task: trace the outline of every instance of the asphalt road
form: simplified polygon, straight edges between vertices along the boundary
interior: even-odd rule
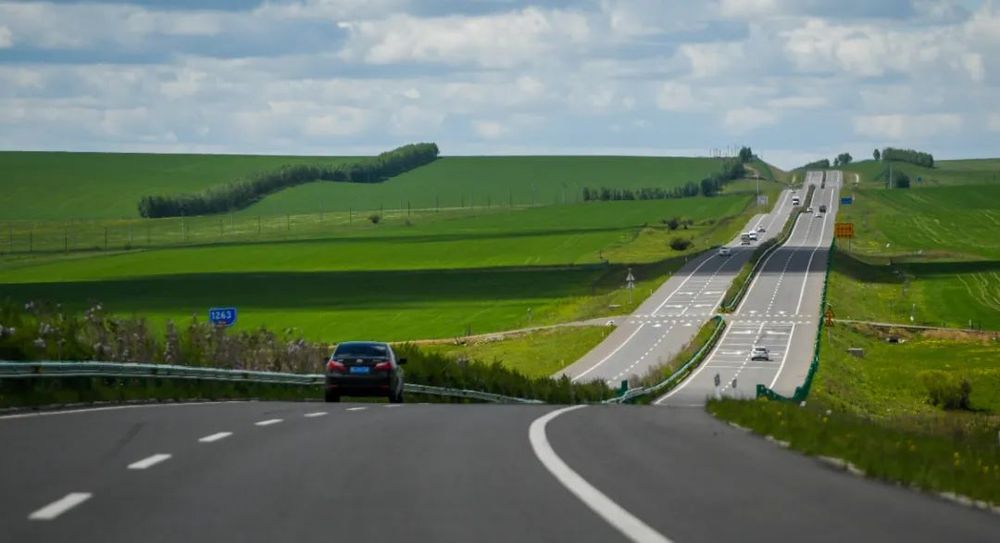
[[[751,247],[740,246],[739,235],[727,245],[733,249],[730,257],[719,256],[716,251],[709,251],[690,261],[674,274],[638,307],[628,319],[617,319],[617,328],[600,344],[575,363],[558,372],[555,376],[567,375],[574,381],[604,380],[613,386],[632,375],[642,375],[653,367],[667,362],[688,343],[706,321],[713,316],[727,289],[756,246],[779,233],[792,209],[790,191],[784,191],[770,214],[755,216],[747,225],[746,230],[755,230],[762,225],[766,230]]]
[[[0,419],[0,538],[5,542],[308,541],[620,541],[772,541],[776,538],[816,541],[1000,541],[1000,517],[892,486],[848,476],[716,421],[699,409],[615,406],[581,407],[562,413],[552,406],[330,404],[249,402],[193,405],[160,405]]]
[[[755,397],[757,384],[764,384],[782,394],[789,395],[803,382],[813,355],[818,323],[823,281],[828,257],[827,249],[832,242],[842,176],[840,171],[826,172],[825,188],[820,189],[825,172],[807,172],[806,184],[816,185],[812,203],[813,213],[805,213],[800,216],[788,241],[766,259],[737,310],[726,318],[728,326],[715,349],[690,377],[656,402],[660,405],[702,405],[708,397],[715,395],[749,398]],[[749,360],[752,346],[765,346],[770,352],[769,360]],[[819,204],[827,205],[827,213],[818,213]],[[719,387],[714,384],[717,375],[720,382]]]

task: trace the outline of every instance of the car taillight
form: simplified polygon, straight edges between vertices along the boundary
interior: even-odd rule
[[[342,372],[346,371],[346,366],[342,363],[336,360],[330,360],[327,364],[327,371],[332,372]]]
[[[389,371],[393,368],[389,361],[378,362],[374,367],[374,371]]]

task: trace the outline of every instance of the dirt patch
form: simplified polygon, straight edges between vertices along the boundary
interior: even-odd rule
[[[934,329],[920,332],[920,338],[929,339],[954,341],[969,342],[978,342],[986,344],[992,343],[1000,340],[1000,333],[989,331],[972,331],[956,330]]]

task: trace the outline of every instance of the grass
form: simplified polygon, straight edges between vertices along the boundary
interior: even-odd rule
[[[308,337],[330,341],[359,338],[398,340],[446,337],[524,327],[531,308],[534,324],[549,324],[610,314],[612,305],[626,306],[623,280],[628,264],[636,264],[638,294],[649,291],[694,252],[702,250],[720,236],[731,236],[752,212],[744,195],[709,198],[637,202],[604,202],[529,209],[436,221],[344,227],[343,236],[324,240],[177,248],[119,253],[8,259],[0,268],[0,298],[53,300],[81,310],[98,300],[118,313],[146,315],[157,325],[168,319],[185,322],[192,314],[203,315],[211,306],[234,305],[241,310],[237,328],[265,325],[277,329],[296,327]],[[678,214],[704,223],[689,231],[696,243],[684,253],[667,248],[661,220]],[[639,294],[632,304],[638,304],[645,294]]]
[[[674,186],[703,178],[719,169],[721,161],[707,158],[606,157],[448,157],[381,184],[312,183],[274,194],[239,214],[246,217],[358,210],[425,208],[569,203],[578,201],[583,186],[603,185],[619,187]],[[4,190],[0,197],[0,214],[5,220],[58,221],[89,219],[125,219],[138,217],[137,203],[143,195],[188,193],[223,184],[255,172],[271,170],[285,164],[343,162],[357,157],[316,157],[31,152],[0,152],[0,171],[4,171]]]
[[[548,377],[580,358],[606,338],[611,331],[611,327],[583,326],[542,330],[496,340],[484,340],[459,343],[429,345],[421,348],[427,351],[441,354],[452,360],[474,360],[486,363],[498,362],[504,366],[517,371],[528,377]]]
[[[349,158],[230,155],[138,154],[108,153],[26,152],[2,151],[0,155],[0,171],[4,171],[4,189],[0,195],[0,215],[7,219],[35,220],[96,219],[119,219],[138,216],[137,204],[141,196],[151,194],[172,194],[199,191],[209,187],[229,182],[247,174],[273,169],[285,164],[345,161]]]
[[[937,161],[933,169],[903,162],[893,162],[892,167],[909,175],[913,188],[955,185],[995,184],[1000,178],[1000,159],[945,160]],[[857,173],[863,186],[876,186],[881,187],[885,185],[885,179],[881,178],[882,171],[888,167],[887,163],[864,160],[839,168],[850,173],[845,176],[845,182],[849,187],[855,180],[853,174]],[[919,176],[921,181],[916,181]]]

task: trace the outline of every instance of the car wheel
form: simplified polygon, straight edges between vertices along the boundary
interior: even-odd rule
[[[403,403],[403,393],[401,389],[397,395],[397,393],[393,393],[389,395],[389,402],[396,404]]]
[[[329,391],[325,391],[324,400],[329,403],[333,403],[340,402],[340,395],[335,392]]]

